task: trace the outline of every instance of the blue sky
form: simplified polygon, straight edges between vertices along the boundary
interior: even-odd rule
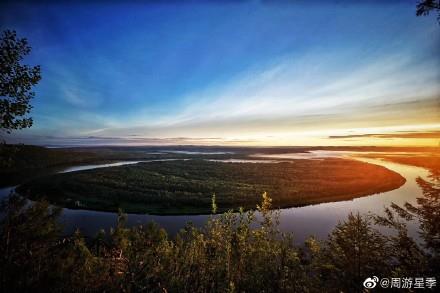
[[[415,17],[415,1],[403,1],[346,1],[314,1],[312,5],[304,1],[187,1],[183,4],[172,1],[167,4],[114,1],[111,5],[100,1],[57,4],[53,0],[36,5],[29,2],[3,4],[0,14],[1,28],[15,29],[19,35],[27,38],[34,49],[26,62],[41,65],[43,79],[37,87],[33,110],[34,128],[14,133],[8,140],[42,144],[150,144],[154,143],[275,145],[362,144],[366,142],[352,137],[332,139],[328,136],[349,136],[376,133],[440,131],[440,62],[438,52],[440,45],[440,28],[434,16]],[[368,141],[375,144],[403,144],[402,138]],[[418,139],[416,144],[432,142]]]

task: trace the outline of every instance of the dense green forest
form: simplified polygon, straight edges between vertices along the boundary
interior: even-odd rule
[[[0,144],[0,186],[11,185],[21,182],[25,178],[31,177],[37,173],[41,173],[45,174],[49,172],[50,168],[54,168],[78,164],[82,164],[94,162],[106,161],[110,159],[108,153],[102,153],[100,156],[98,152],[86,151],[82,151],[67,149],[52,149],[43,147],[27,145],[16,145]]]
[[[328,292],[363,292],[363,282],[367,277],[376,276],[383,278],[424,277],[423,286],[434,291],[436,287],[427,279],[438,277],[440,260],[440,187],[438,177],[432,183],[419,178],[418,182],[425,195],[417,200],[418,205],[392,206],[386,210],[386,217],[370,215],[349,215],[345,222],[338,224],[324,242],[311,237],[301,246],[293,245],[293,235],[280,233],[278,229],[278,212],[271,209],[271,200],[265,193],[258,209],[262,216],[257,219],[253,211],[234,214],[230,212],[210,219],[203,228],[195,228],[190,224],[173,238],[169,238],[164,230],[152,223],[131,228],[125,228],[126,215],[120,213],[117,226],[109,231],[101,231],[95,238],[86,240],[79,231],[68,237],[61,236],[62,228],[58,220],[61,209],[49,206],[47,201],[38,201],[31,205],[27,204],[25,199],[15,195],[2,205],[3,218],[0,224],[0,292],[13,292],[43,291],[48,292],[163,292],[322,292],[323,288]],[[419,221],[420,243],[409,236],[405,221],[411,219]],[[395,232],[384,235],[377,230],[378,226],[387,226]],[[214,197],[211,205],[213,213],[217,212],[217,204]]]
[[[94,140],[128,142],[127,137],[138,137],[138,142],[193,142],[258,143],[251,138],[266,137],[266,141],[298,143],[304,133],[329,144],[366,142],[399,143],[399,139],[431,137],[438,140],[438,131],[422,131],[439,127],[435,97],[437,71],[431,71],[435,43],[434,30],[422,30],[407,17],[411,11],[395,5],[378,6],[379,0],[355,6],[343,1],[337,5],[317,3],[314,8],[295,3],[292,15],[286,2],[278,11],[276,3],[253,3],[264,7],[215,3],[190,8],[171,5],[141,9],[139,4],[77,7],[75,1],[42,1],[42,6],[6,0],[1,10],[2,28],[15,27],[39,45],[33,56],[27,39],[18,36],[14,30],[5,29],[0,37],[0,186],[21,186],[0,204],[0,292],[365,292],[365,278],[410,280],[414,289],[418,278],[426,292],[437,292],[440,273],[440,158],[426,153],[438,153],[438,147],[292,147],[264,148],[176,146],[164,147],[105,147],[52,148],[5,144],[21,138],[9,135],[33,125],[31,101],[38,95],[44,97],[35,104],[37,129],[22,135],[32,143],[50,141],[53,134],[62,134],[52,141],[73,141],[74,146]],[[310,238],[298,246],[292,234],[279,232],[280,208],[348,199],[394,189],[405,183],[404,177],[383,167],[346,159],[300,160],[263,164],[214,162],[209,160],[249,159],[249,155],[305,152],[313,150],[326,150],[426,152],[421,154],[383,156],[385,160],[428,168],[431,172],[429,179],[416,178],[423,195],[415,203],[385,207],[385,216],[352,214],[335,226],[326,239]],[[79,230],[66,236],[61,218],[62,207],[119,211],[116,226],[86,239]],[[213,213],[201,228],[190,224],[173,236],[153,222],[128,228],[126,212],[173,213]],[[81,165],[159,159],[175,160],[58,174],[65,167]],[[414,12],[418,17],[435,13],[440,24],[440,0],[418,0]],[[418,224],[418,238],[409,233],[408,224]],[[381,290],[417,292],[400,286]],[[47,81],[38,91],[34,88],[42,80],[41,68]],[[74,136],[80,133],[92,133],[98,136]],[[188,6],[203,1],[184,1]],[[432,25],[428,18],[421,26]],[[26,64],[31,60],[43,65]]]
[[[131,160],[144,160],[178,158],[193,158],[198,156],[182,153],[169,153],[161,151],[164,148],[146,147],[100,147],[68,148],[48,148],[39,146],[27,145],[13,145],[0,143],[0,186],[14,185],[38,176],[52,173],[61,168],[78,165],[104,163]],[[230,154],[224,155],[218,154],[208,156],[208,158],[217,159],[231,158],[241,156]],[[189,148],[189,150],[198,150],[198,148]],[[177,149],[169,147],[172,150]],[[188,151],[188,148],[183,149]]]
[[[313,160],[296,160],[289,162],[257,164],[251,163],[231,163],[215,162],[198,159],[187,160],[165,161],[142,163],[136,165],[113,167],[46,176],[24,183],[18,188],[18,192],[32,199],[46,198],[51,202],[65,207],[115,211],[121,208],[127,212],[143,212],[161,214],[210,213],[209,206],[212,194],[216,194],[221,211],[240,208],[251,209],[260,201],[259,194],[268,191],[273,198],[275,207],[289,207],[321,202],[342,200],[394,189],[402,185],[406,181],[402,176],[383,167],[353,160],[337,159]]]

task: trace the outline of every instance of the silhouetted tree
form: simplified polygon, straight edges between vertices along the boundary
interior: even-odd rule
[[[169,239],[165,231],[153,223],[129,228],[125,226],[126,216],[120,211],[116,227],[106,234],[102,230],[93,241],[85,241],[79,231],[68,237],[62,237],[59,221],[60,209],[52,207],[45,201],[30,203],[15,194],[4,203],[0,212],[3,218],[0,222],[0,292],[226,292],[332,292],[364,292],[362,285],[365,278],[375,276],[399,277],[406,276],[432,276],[439,270],[434,255],[427,255],[407,233],[405,225],[398,221],[390,209],[387,217],[381,217],[385,225],[398,229],[398,234],[384,235],[377,230],[371,216],[350,215],[346,221],[337,225],[326,241],[319,241],[311,237],[303,248],[294,245],[290,234],[282,234],[278,228],[279,213],[271,209],[271,198],[264,193],[262,204],[258,206],[258,215],[253,211],[235,213],[229,212],[211,217],[201,229],[189,224],[176,235],[175,239]],[[437,201],[429,197],[428,202],[421,201],[417,210],[402,208],[397,212],[408,218],[413,215],[429,221],[420,227],[427,230],[427,248],[438,251],[438,214]],[[431,187],[421,185],[426,195],[439,193]],[[217,206],[213,197],[212,206]]]
[[[421,188],[424,196],[417,199],[417,205],[407,203],[402,207],[393,203],[390,208],[386,208],[386,216],[382,217],[376,217],[378,223],[395,229],[398,233],[393,242],[402,246],[396,250],[400,256],[401,261],[405,266],[407,271],[410,270],[416,271],[420,268],[424,267],[422,263],[428,262],[429,273],[440,272],[440,177],[436,176],[431,176],[431,182],[417,177],[417,182]],[[405,222],[415,220],[420,224],[419,233],[423,241],[424,251],[420,249],[414,240],[408,236]]]
[[[336,292],[361,292],[362,288],[362,283],[367,277],[377,275],[389,275],[390,257],[386,237],[373,227],[371,218],[367,216],[349,214],[348,219],[344,222],[338,224],[329,236],[321,253],[320,258],[322,275],[325,279],[327,288]]]
[[[28,44],[27,39],[23,38],[18,38],[15,31],[7,30],[2,33],[0,44],[0,129],[9,133],[13,130],[18,129],[27,128],[32,126],[32,118],[23,116],[30,113],[32,106],[28,103],[36,95],[32,90],[33,86],[37,84],[41,78],[40,71],[40,66],[32,66],[21,64],[24,57],[30,53],[31,48]]]
[[[0,222],[0,292],[20,292],[27,291],[31,288],[43,288],[48,286],[51,273],[53,269],[53,262],[56,258],[56,248],[60,240],[61,226],[57,220],[61,210],[57,208],[49,206],[48,202],[42,201],[29,205],[26,199],[17,195],[12,195],[8,201],[2,203],[0,210],[2,218]]]
[[[437,11],[438,14],[437,19],[440,25],[440,1],[438,0],[423,0],[419,2],[416,7],[416,15],[418,16],[422,16],[430,15],[428,14],[432,11],[433,12]]]

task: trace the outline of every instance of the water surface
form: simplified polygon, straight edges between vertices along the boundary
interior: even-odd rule
[[[230,154],[234,154],[234,152],[215,151],[190,151],[172,150],[165,150],[161,152],[164,153],[180,154],[193,155],[219,155]]]
[[[423,197],[422,191],[416,182],[417,177],[427,178],[429,174],[427,169],[389,162],[377,159],[354,157],[359,160],[383,166],[402,175],[406,179],[406,183],[399,188],[394,190],[350,200],[318,204],[301,207],[282,209],[280,213],[280,229],[285,232],[293,232],[296,242],[303,242],[308,236],[313,235],[321,239],[325,239],[330,231],[334,228],[337,223],[345,220],[350,212],[363,214],[372,213],[384,215],[384,208],[389,206],[393,202],[402,206],[406,201],[415,205],[417,197]],[[72,232],[74,227],[78,227],[88,235],[92,235],[101,228],[107,228],[115,225],[117,217],[115,213],[64,209],[63,219]],[[208,220],[209,215],[143,215],[129,214],[128,219],[128,225],[134,225],[154,221],[166,229],[170,234],[174,234],[184,227],[187,222],[191,222],[197,226],[201,226]],[[415,223],[409,223],[410,234],[415,237]],[[275,157],[281,159],[287,158],[285,154]],[[328,156],[340,156],[343,154],[324,154]],[[230,162],[242,162],[247,160],[229,161]],[[317,159],[322,157],[311,154]],[[350,154],[344,153],[344,156]]]
[[[309,153],[301,153],[266,155],[259,154],[254,156],[274,159],[320,159],[328,157],[344,157],[348,156],[366,162],[383,166],[402,175],[406,179],[406,183],[397,189],[390,191],[345,201],[318,204],[301,207],[282,209],[280,213],[280,229],[285,232],[293,232],[296,242],[303,242],[308,236],[313,235],[324,240],[338,222],[345,220],[350,212],[365,214],[372,212],[384,216],[384,208],[389,206],[393,202],[401,206],[406,202],[416,204],[416,197],[423,197],[422,191],[416,182],[417,177],[427,178],[429,174],[427,169],[385,161],[378,159],[364,158],[357,156],[359,152],[319,151],[314,151]],[[71,233],[78,228],[87,236],[93,236],[101,229],[108,229],[115,226],[117,217],[116,213],[85,210],[75,210],[64,208],[60,219],[65,225],[65,233]],[[134,225],[154,221],[167,230],[170,234],[174,234],[184,227],[187,222],[191,222],[197,226],[202,226],[210,216],[206,215],[150,215],[128,214],[128,225]],[[60,172],[72,172],[97,168],[110,167],[162,160],[150,160],[148,161],[130,161],[106,164],[69,167]],[[266,163],[266,160],[239,160],[231,159],[226,161],[232,163],[241,163],[251,161],[255,163]],[[0,189],[0,198],[8,195],[14,187]],[[415,223],[409,223],[410,233],[415,237]]]

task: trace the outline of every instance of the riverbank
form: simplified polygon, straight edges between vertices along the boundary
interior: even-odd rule
[[[366,159],[364,158],[370,154],[362,151],[362,158],[359,153],[342,153],[338,151],[324,154],[328,156],[338,157],[355,155],[354,159],[381,166],[402,175],[406,180],[405,184],[399,188],[388,191],[383,193],[360,197],[350,200],[338,201],[284,209],[280,210],[280,228],[284,233],[293,232],[295,236],[295,242],[301,243],[311,235],[324,240],[337,223],[343,221],[350,212],[363,214],[372,212],[383,216],[384,208],[393,203],[403,205],[408,202],[416,205],[416,198],[423,196],[422,191],[415,180],[420,177],[428,181],[430,172],[424,168],[390,162],[382,159],[377,159],[377,153]],[[88,237],[93,237],[102,229],[108,230],[115,225],[118,217],[117,213],[80,209],[74,209],[64,208],[60,220],[65,227],[64,234],[69,235],[78,229]],[[201,228],[211,216],[207,215],[161,215],[133,214],[128,214],[127,225],[135,226],[151,222],[157,223],[167,231],[170,235],[174,235],[188,223]],[[0,195],[3,199],[16,187],[0,188]],[[410,224],[409,228],[412,236],[417,238],[416,227]],[[75,171],[79,168],[88,167],[92,168],[97,166],[82,166],[71,166],[70,170]],[[310,155],[316,159],[316,151]],[[262,168],[264,165],[259,164]]]
[[[18,191],[32,199],[46,198],[51,202],[64,207],[105,211],[116,211],[120,209],[130,213],[169,214],[209,214],[211,210],[211,198],[215,193],[219,212],[242,207],[246,209],[254,209],[258,203],[263,192],[268,192],[273,199],[274,208],[286,208],[326,202],[346,200],[396,189],[405,183],[405,179],[400,175],[383,167],[348,159],[327,158],[322,160],[291,160],[287,162],[260,164],[256,163],[230,163],[196,160],[157,161],[127,166],[111,167],[71,173],[46,176],[26,183],[19,187]]]

